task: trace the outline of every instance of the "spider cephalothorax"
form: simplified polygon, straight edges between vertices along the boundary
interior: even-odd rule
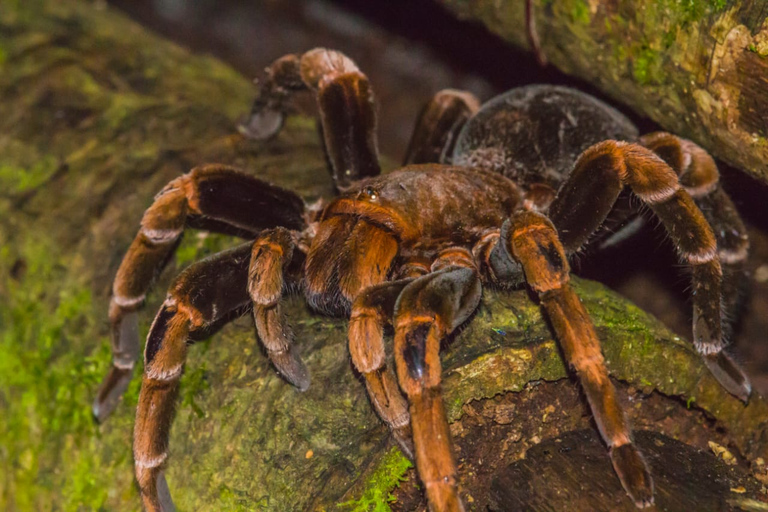
[[[568,257],[590,241],[623,236],[622,226],[638,212],[630,200],[617,214],[615,205],[625,186],[658,217],[674,243],[681,260],[692,270],[694,344],[726,390],[746,401],[751,390],[745,376],[722,349],[721,303],[733,303],[734,289],[721,293],[722,266],[738,272],[746,256],[748,244],[743,225],[719,183],[713,159],[697,145],[662,132],[639,138],[633,125],[610,107],[575,90],[537,85],[511,91],[482,106],[468,93],[448,90],[437,94],[421,114],[402,168],[380,177],[375,135],[376,119],[369,82],[350,59],[335,51],[316,49],[300,56],[284,56],[267,69],[268,75],[243,133],[265,139],[281,128],[284,102],[294,90],[314,90],[320,108],[325,144],[339,196],[320,210],[308,209],[297,195],[224,165],[205,165],[171,182],[157,195],[117,273],[110,309],[114,362],[93,407],[99,420],[111,413],[130,379],[139,346],[135,321],[153,274],[168,260],[185,226],[194,218],[253,237],[252,241],[192,265],[177,277],[151,328],[145,350],[145,366],[135,428],[134,451],[137,478],[147,510],[165,510],[173,507],[163,474],[167,456],[168,434],[189,337],[249,309],[271,362],[286,379],[300,389],[309,387],[309,373],[293,348],[292,335],[281,312],[281,299],[288,290],[301,290],[312,308],[323,314],[349,316],[349,353],[364,379],[371,401],[402,447],[415,461],[432,510],[461,510],[457,471],[441,396],[440,344],[476,311],[484,286],[514,287],[526,283],[538,295],[568,362],[577,374],[617,474],[630,497],[640,508],[653,502],[653,484],[645,462],[632,441],[630,428],[610,380],[592,322],[569,283]],[[386,365],[383,335],[386,324],[394,326],[395,374]]]

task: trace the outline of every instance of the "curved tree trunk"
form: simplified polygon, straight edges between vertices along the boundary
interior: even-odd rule
[[[202,162],[228,162],[296,191],[310,200],[329,192],[331,185],[313,121],[291,117],[281,135],[266,144],[245,141],[235,131],[235,119],[248,110],[254,93],[249,81],[213,59],[194,56],[149,34],[120,15],[88,2],[51,0],[0,3],[0,464],[0,507],[4,510],[135,510],[140,506],[133,478],[131,436],[139,379],[135,379],[114,416],[99,427],[91,420],[90,403],[110,360],[106,317],[110,282],[147,206],[164,183]],[[168,481],[180,510],[368,510],[368,503],[385,510],[387,497],[402,477],[407,478],[392,508],[406,510],[420,506],[421,496],[408,462],[394,449],[350,367],[346,346],[346,322],[317,317],[296,300],[287,309],[314,380],[309,392],[299,393],[274,375],[245,317],[191,349],[178,412],[172,431]],[[551,333],[525,291],[502,293],[488,291],[478,315],[444,354],[444,393],[461,459],[462,482],[470,504],[505,508],[510,498],[504,481],[526,469],[519,460],[535,461],[538,449],[561,435],[561,443],[594,436],[576,385],[569,380]],[[767,404],[755,396],[747,407],[721,390],[689,346],[650,317],[598,284],[577,280],[577,289],[595,320],[612,373],[633,400],[630,414],[638,427],[656,432],[638,437],[658,475],[659,499],[689,484],[683,475],[662,476],[669,457],[656,455],[668,435],[704,449],[710,440],[735,452],[739,464],[733,470],[710,454],[691,455],[692,448],[666,443],[698,464],[711,464],[719,474],[718,500],[761,499],[747,468],[762,477],[758,457],[768,457]],[[231,238],[190,234],[182,243],[174,263],[162,275],[141,316],[144,334],[174,272],[187,263],[235,242]],[[609,466],[602,484],[604,503],[628,503],[611,472],[605,449],[594,443],[598,459]],[[578,484],[549,480],[551,487],[585,495],[577,458],[571,472]],[[538,468],[554,468],[544,456]]]
[[[653,119],[667,130],[696,141],[718,157],[768,182],[768,4],[760,1],[688,1],[680,2],[649,0],[533,0],[533,9],[543,52],[551,63],[566,73],[575,75],[595,85],[618,101]],[[496,34],[518,46],[528,47],[525,19],[525,0],[499,1],[491,0],[439,0],[461,17],[480,21]]]

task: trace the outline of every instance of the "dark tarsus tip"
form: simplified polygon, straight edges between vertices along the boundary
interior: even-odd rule
[[[502,286],[511,287],[516,287],[524,283],[524,272],[521,264],[515,260],[510,251],[508,245],[511,222],[507,219],[502,225],[499,240],[491,251],[489,258],[489,264],[495,277]]]
[[[625,490],[638,508],[645,508],[653,505],[654,500],[653,493],[654,493],[653,482],[647,465],[641,454],[633,444],[626,444],[612,448],[610,454],[614,469],[618,476]]]
[[[410,424],[406,426],[392,430],[392,435],[402,453],[412,462],[415,462],[415,448],[413,442]]]
[[[283,125],[285,117],[281,111],[265,106],[260,107],[257,101],[246,120],[237,125],[238,131],[244,136],[249,139],[260,141],[266,140],[277,134],[281,129]]]
[[[310,374],[308,369],[294,349],[290,349],[276,354],[270,354],[270,359],[278,372],[284,379],[297,388],[300,392],[304,392],[309,388],[311,381]]]
[[[550,243],[540,249],[549,267],[553,273],[558,273],[562,271],[564,267],[564,261],[557,247],[552,243]]]
[[[116,408],[122,396],[126,390],[133,376],[133,367],[129,368],[139,356],[140,346],[138,324],[138,316],[136,311],[123,311],[121,316],[112,327],[113,361],[120,364],[123,368],[119,368],[113,364],[101,383],[92,407],[93,418],[98,423],[104,422]]]
[[[112,366],[109,372],[103,381],[100,387],[96,398],[92,406],[92,412],[94,420],[100,424],[106,420],[116,408],[121,398],[128,386],[132,378],[133,369],[122,369]]]
[[[175,512],[176,508],[172,500],[167,482],[163,470],[157,473],[156,482],[156,486],[158,497],[158,501],[161,508],[162,512]]]
[[[148,336],[145,352],[145,364],[150,364],[160,349],[161,349],[168,326],[168,322],[176,313],[175,307],[163,306],[158,313],[152,325],[151,330]]]
[[[410,375],[414,380],[420,380],[423,376],[426,364],[425,360],[426,344],[426,339],[432,324],[425,323],[418,326],[406,334],[406,343],[403,349],[403,357]]]
[[[704,362],[712,374],[718,381],[725,390],[743,402],[747,404],[751,391],[751,385],[747,377],[743,371],[724,350],[720,352],[703,356]]]

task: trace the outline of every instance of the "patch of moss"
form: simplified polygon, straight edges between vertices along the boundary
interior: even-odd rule
[[[768,58],[768,44],[764,44],[760,47],[752,42],[747,48],[747,50],[758,55],[761,58]]]
[[[93,442],[97,433],[89,407],[92,391],[106,370],[110,359],[106,343],[97,344],[97,349],[85,354],[79,349],[93,344],[96,333],[94,306],[90,289],[68,281],[66,271],[50,256],[55,252],[51,244],[42,239],[28,240],[16,253],[5,247],[0,256],[0,275],[11,276],[15,266],[17,279],[3,278],[0,314],[0,353],[0,401],[4,409],[4,421],[0,423],[0,457],[3,461],[2,487],[10,491],[3,498],[10,509],[37,510],[50,508],[48,489],[60,488],[62,501],[58,503],[64,510],[97,509],[105,503],[109,471],[99,471]],[[25,270],[19,275],[19,262],[23,262]],[[51,285],[67,282],[65,286]]]
[[[722,10],[728,5],[727,0],[712,0],[708,1],[696,0],[664,0],[658,3],[673,15],[677,14],[680,23],[685,24],[693,22],[697,22],[706,17]]]
[[[121,126],[127,119],[134,119],[137,115],[141,115],[153,105],[157,104],[156,100],[139,95],[133,94],[111,94],[109,106],[103,111],[102,120],[106,124],[108,129],[114,130]]]
[[[205,413],[195,400],[198,395],[210,387],[206,378],[207,372],[205,361],[200,366],[186,371],[181,379],[180,402],[183,408],[189,407],[194,414],[199,418],[204,417]],[[207,346],[207,342],[201,345]]]
[[[55,173],[58,168],[58,162],[52,157],[48,156],[39,160],[29,168],[23,168],[5,163],[0,163],[0,189],[6,194],[22,194],[36,189],[45,184],[48,179]]]
[[[650,48],[645,46],[635,52],[632,61],[632,70],[633,76],[636,82],[641,85],[645,85],[657,83],[662,83],[663,79],[662,63],[662,59],[659,53]]]
[[[186,232],[175,253],[176,265],[180,268],[185,267],[194,262],[243,242],[233,237],[225,235],[200,231],[189,231]]]
[[[588,25],[591,20],[590,9],[588,3],[584,0],[576,0],[572,2],[570,14],[573,21],[580,24],[584,25]]]
[[[393,448],[380,459],[375,469],[365,482],[365,489],[359,499],[339,503],[336,508],[352,512],[392,512],[389,504],[395,500],[392,491],[404,481],[406,472],[412,467],[412,463],[397,448]]]

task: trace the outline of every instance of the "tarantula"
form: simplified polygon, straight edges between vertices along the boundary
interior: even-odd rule
[[[462,510],[452,444],[441,395],[440,345],[478,308],[483,286],[515,287],[527,284],[538,296],[568,363],[576,372],[621,484],[639,508],[653,503],[653,483],[645,461],[633,443],[629,425],[607,371],[592,321],[569,284],[569,257],[591,240],[623,237],[626,224],[643,204],[660,220],[691,273],[694,345],[716,378],[731,393],[746,402],[751,390],[746,376],[724,351],[720,305],[733,303],[734,289],[721,286],[722,269],[738,271],[747,256],[748,242],[743,225],[727,194],[718,186],[718,171],[711,157],[696,144],[663,132],[638,137],[636,128],[614,109],[583,93],[562,87],[532,86],[512,90],[481,106],[473,94],[449,89],[436,94],[420,114],[402,169],[380,176],[373,94],[367,78],[347,56],[321,47],[300,55],[287,55],[270,65],[248,123],[241,129],[249,136],[265,139],[279,131],[289,97],[300,89],[314,91],[319,108],[326,151],[339,196],[324,207],[310,208],[295,194],[224,165],[204,165],[168,183],[145,212],[139,231],[117,271],[109,310],[114,360],[93,407],[100,421],[110,414],[128,384],[138,352],[137,315],[154,274],[169,260],[186,225],[203,219],[211,229],[240,232],[254,240],[191,265],[176,278],[151,327],[146,344],[144,371],[133,438],[136,475],[146,510],[170,510],[173,506],[163,475],[173,412],[190,337],[250,307],[257,332],[273,365],[284,378],[302,391],[310,385],[309,373],[294,349],[292,334],[281,311],[282,296],[299,288],[312,308],[323,314],[349,317],[349,348],[354,366],[363,378],[373,406],[408,455],[413,456],[432,511]],[[385,365],[384,327],[393,325],[395,373]],[[636,198],[609,217],[626,184]]]

